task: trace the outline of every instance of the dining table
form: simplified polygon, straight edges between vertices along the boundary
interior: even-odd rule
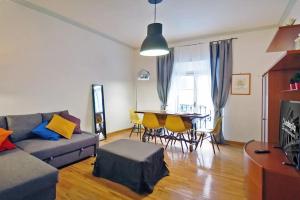
[[[190,135],[186,141],[186,142],[190,144],[189,150],[192,152],[194,148],[193,146],[196,146],[198,141],[197,136],[197,120],[201,120],[199,121],[206,119],[210,117],[210,114],[206,114],[189,112],[175,112],[171,111],[153,110],[136,110],[135,113],[141,114],[150,113],[155,114],[160,122],[161,122],[163,125],[165,121],[167,116],[169,115],[173,115],[180,116],[183,120],[185,124],[191,124],[191,129],[188,134]]]

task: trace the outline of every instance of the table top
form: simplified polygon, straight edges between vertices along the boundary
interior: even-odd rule
[[[204,115],[200,113],[194,113],[174,112],[168,111],[152,110],[139,110],[134,112],[143,114],[146,113],[151,113],[159,115],[175,115],[183,117],[198,118],[205,118],[209,116],[209,114]]]
[[[284,153],[281,149],[275,148],[274,149],[274,144],[269,143],[265,143],[254,141],[250,141],[244,146],[244,151],[249,158],[262,168],[281,174],[284,174],[289,176],[293,176],[300,177],[300,171],[297,171],[295,167],[287,166],[288,165],[283,165],[282,162],[289,162],[286,157]],[[257,154],[253,151],[257,150],[258,149],[270,150],[270,153],[262,154]]]

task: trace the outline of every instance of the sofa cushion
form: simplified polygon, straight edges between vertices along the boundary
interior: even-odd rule
[[[42,122],[42,115],[40,114],[30,114],[26,115],[14,115],[8,116],[6,117],[7,121],[8,129],[12,130],[13,132],[11,136],[10,137],[12,141],[13,142],[17,142],[22,140],[27,139],[34,137],[33,133],[31,131],[36,127]]]
[[[50,140],[51,140],[55,141],[60,139],[60,135],[46,128],[46,127],[48,124],[48,122],[46,121],[44,122],[42,122],[42,123],[32,130],[32,133],[38,136],[43,139]]]
[[[1,128],[0,129],[0,147],[4,141],[8,138],[8,136],[12,134],[12,131]]]
[[[47,113],[41,113],[43,122],[45,121],[49,121],[48,122],[53,118],[54,114],[58,114],[59,115],[63,113],[65,114],[69,114],[68,110],[64,110],[64,111],[51,112]]]
[[[6,139],[0,146],[0,152],[8,150],[15,149],[16,147],[16,145],[12,143],[11,142],[8,137],[7,139],[6,137]]]
[[[7,126],[6,117],[2,116],[0,116],[0,128],[7,129]]]
[[[63,118],[68,120],[76,124],[76,126],[74,130],[74,134],[80,134],[81,132],[81,130],[80,125],[81,121],[80,119],[76,117],[66,113],[64,113],[60,114],[61,118],[62,116]]]
[[[82,132],[82,134],[74,134],[71,140],[70,140],[63,138],[57,141],[53,141],[37,139],[35,138],[27,140],[24,140],[16,143],[17,147],[18,147],[31,154],[42,160],[45,160],[51,157],[53,157],[72,152],[85,147],[93,145],[98,144],[99,140],[97,135],[89,133]]]
[[[1,179],[0,184],[0,199],[11,199],[20,200],[29,195],[50,187],[56,184],[58,180],[58,170],[40,160],[23,151],[19,149],[15,149],[10,151],[0,152],[0,161],[1,165],[0,170],[0,175]]]

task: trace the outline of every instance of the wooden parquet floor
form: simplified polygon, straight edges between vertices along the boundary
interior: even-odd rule
[[[170,176],[164,178],[157,183],[153,192],[146,196],[142,196],[135,193],[129,189],[123,186],[103,179],[92,176],[93,163],[96,158],[90,158],[80,162],[61,169],[59,173],[59,182],[57,185],[57,200],[129,200],[133,199],[140,200],[192,200],[197,199],[202,200],[241,200],[246,199],[244,188],[243,159],[243,148],[239,145],[225,145],[221,146],[221,152],[214,154],[210,143],[206,141],[201,148],[191,153],[187,152],[183,154],[179,144],[165,151],[165,160],[170,171]],[[100,142],[101,145],[123,138],[128,138],[129,132],[125,131],[120,134],[111,136],[104,142]],[[134,134],[131,139],[138,139]]]

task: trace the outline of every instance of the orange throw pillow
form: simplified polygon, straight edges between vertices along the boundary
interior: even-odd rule
[[[3,142],[7,139],[8,136],[12,134],[13,131],[2,129],[4,128],[0,128],[0,146],[1,146]]]

